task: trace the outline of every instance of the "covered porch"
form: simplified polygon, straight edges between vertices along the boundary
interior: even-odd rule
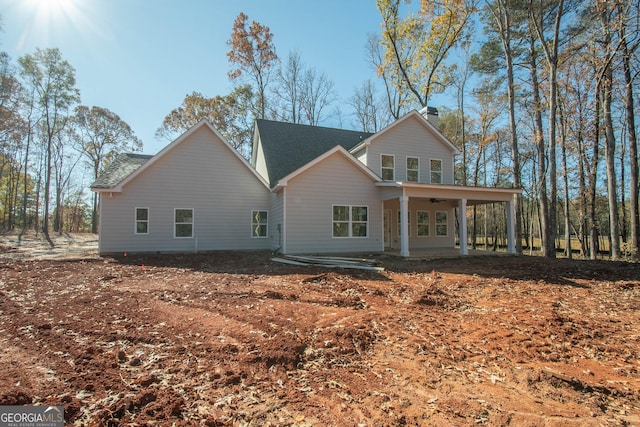
[[[438,184],[425,184],[409,182],[378,182],[377,185],[382,193],[384,216],[383,226],[384,242],[384,250],[393,252],[397,250],[402,257],[411,257],[413,253],[437,250],[441,252],[454,250],[456,236],[461,243],[457,254],[467,256],[470,252],[466,243],[468,239],[467,207],[498,202],[505,203],[506,219],[507,253],[515,254],[515,198],[523,190],[515,189],[459,186]],[[456,209],[457,211],[458,227],[456,235],[455,218]]]

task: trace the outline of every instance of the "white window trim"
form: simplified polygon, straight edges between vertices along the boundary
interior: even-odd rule
[[[177,239],[190,239],[194,238],[195,232],[195,209],[191,208],[174,208],[173,229],[173,237]],[[191,223],[177,223],[176,220],[176,214],[177,210],[190,210],[192,213],[192,219]],[[178,225],[179,224],[190,224],[192,225],[191,236],[176,236],[176,225]]]
[[[449,216],[447,211],[436,211],[434,221],[435,219],[435,237],[444,238],[448,237],[449,233],[449,224],[448,219],[449,221]],[[442,225],[442,223],[438,223],[437,221],[438,213],[442,213],[445,214],[446,218],[446,222],[444,225],[446,226],[447,232],[445,235],[442,235],[438,234],[438,225]]]
[[[426,238],[431,236],[431,226],[430,222],[431,216],[430,211],[424,210],[417,210],[416,213],[416,236],[419,238]],[[428,228],[428,233],[425,235],[420,235],[419,232],[419,228],[421,224],[418,220],[419,216],[421,212],[427,213],[428,217],[428,222],[426,223]]]
[[[385,181],[391,181],[391,182],[395,181],[396,175],[395,173],[396,169],[395,155],[391,154],[380,153],[380,174],[381,178]],[[383,165],[382,160],[383,156],[387,156],[392,158],[393,160],[393,166],[392,170],[393,172],[393,176],[391,180],[385,180],[384,178],[383,169]],[[386,167],[385,167],[384,169],[390,169]]]
[[[263,210],[257,209],[251,211],[250,226],[251,224],[250,231],[251,238],[259,239],[263,239],[268,238],[268,233],[269,235],[268,229],[269,215],[268,210],[264,209]],[[256,212],[265,212],[267,215],[267,219],[266,223],[262,223],[254,224],[253,219]],[[255,225],[265,225],[265,228],[266,232],[264,236],[255,236],[253,232],[254,226]]]
[[[443,179],[443,163],[442,159],[433,158],[429,158],[429,175],[430,183],[435,184],[441,184],[444,182]],[[440,162],[440,182],[433,182],[432,177],[433,179],[432,173],[433,175],[432,165],[432,161],[436,161]]]
[[[406,156],[405,165],[406,168],[405,173],[406,181],[409,182],[420,182],[420,159],[419,157],[411,156]],[[415,169],[416,173],[417,171],[417,180],[415,181],[409,181],[409,177],[408,177],[410,169],[409,168],[408,167],[408,160],[411,159],[416,159],[418,163],[417,165],[417,169]],[[411,172],[415,170],[411,169]]]
[[[400,210],[398,210],[397,213],[397,231],[398,237],[401,237],[401,224],[400,220],[401,220],[400,214]],[[411,228],[412,230],[411,223],[411,210],[407,210],[408,220],[407,227],[408,225],[408,236],[411,237]]]
[[[150,220],[149,217],[150,209],[147,207],[135,207],[134,210],[134,234],[137,235],[148,235],[149,233]],[[137,217],[137,211],[140,209],[146,209],[147,213],[147,220],[138,220]],[[147,224],[147,231],[144,233],[138,232],[138,222],[146,222]]]
[[[369,238],[369,218],[370,210],[368,205],[357,205],[337,204],[333,204],[331,210],[331,233],[332,239],[364,239]],[[334,225],[333,213],[335,206],[348,207],[349,209],[348,232],[348,236],[334,236],[333,231],[333,223]],[[364,208],[368,209],[367,210],[366,232],[366,236],[352,236],[352,226],[353,222],[352,215],[352,207]],[[342,222],[347,222],[345,221],[339,221]],[[361,221],[358,221],[359,224]]]

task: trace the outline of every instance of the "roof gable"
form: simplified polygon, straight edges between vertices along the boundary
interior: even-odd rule
[[[93,191],[103,191],[120,192],[124,186],[160,159],[162,158],[200,129],[204,127],[210,131],[228,148],[230,152],[240,160],[263,185],[268,188],[268,184],[251,166],[225,139],[220,133],[216,131],[210,123],[206,120],[202,120],[172,142],[166,146],[154,156],[142,156],[147,158],[145,162],[140,162],[137,167],[120,168],[121,165],[115,165],[114,170],[109,174],[113,176],[102,186],[96,186],[95,183],[91,187]],[[96,183],[103,183],[100,176]]]
[[[333,148],[325,152],[311,161],[279,180],[274,190],[281,188],[286,186],[290,180],[304,173],[308,170],[321,163],[326,159],[337,153],[349,161],[355,168],[363,173],[373,182],[380,182],[381,180],[377,175],[358,160],[343,147],[338,145]]]
[[[256,122],[256,132],[254,138],[254,151],[257,144],[261,144],[261,154],[264,158],[264,162],[271,186],[275,185],[282,179],[338,145],[349,150],[371,136],[371,133],[349,130],[288,123],[259,119]],[[254,153],[253,165],[256,166],[256,153]]]
[[[392,123],[380,131],[370,136],[366,140],[350,149],[352,153],[375,142],[377,138],[391,131],[391,130],[401,126],[409,120],[413,119],[417,121],[440,142],[450,150],[454,156],[460,154],[460,153],[457,147],[452,143],[440,132],[438,128],[431,123],[421,114],[417,110],[413,110]]]

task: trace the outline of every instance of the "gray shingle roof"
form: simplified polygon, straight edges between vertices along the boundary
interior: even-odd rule
[[[91,188],[100,189],[108,189],[114,187],[154,156],[131,153],[124,153],[122,154],[118,154],[111,164],[107,168],[91,185]]]
[[[314,126],[280,122],[258,119],[256,123],[260,137],[271,187],[275,186],[279,180],[339,144],[348,151],[373,134],[365,132]]]

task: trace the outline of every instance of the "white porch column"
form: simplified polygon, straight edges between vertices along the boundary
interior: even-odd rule
[[[459,199],[459,230],[460,250],[460,254],[464,255],[468,255],[468,246],[467,217],[466,213],[467,203],[467,199]]]
[[[514,210],[515,208],[515,204],[513,200],[507,202],[507,227],[508,249],[508,253],[514,254],[516,253],[515,242],[515,223],[514,219],[516,214]],[[517,197],[517,194],[512,197]]]
[[[400,255],[404,257],[408,257],[410,255],[409,250],[409,240],[408,217],[408,211],[409,196],[402,196],[399,198],[400,206],[400,225],[401,247]]]

